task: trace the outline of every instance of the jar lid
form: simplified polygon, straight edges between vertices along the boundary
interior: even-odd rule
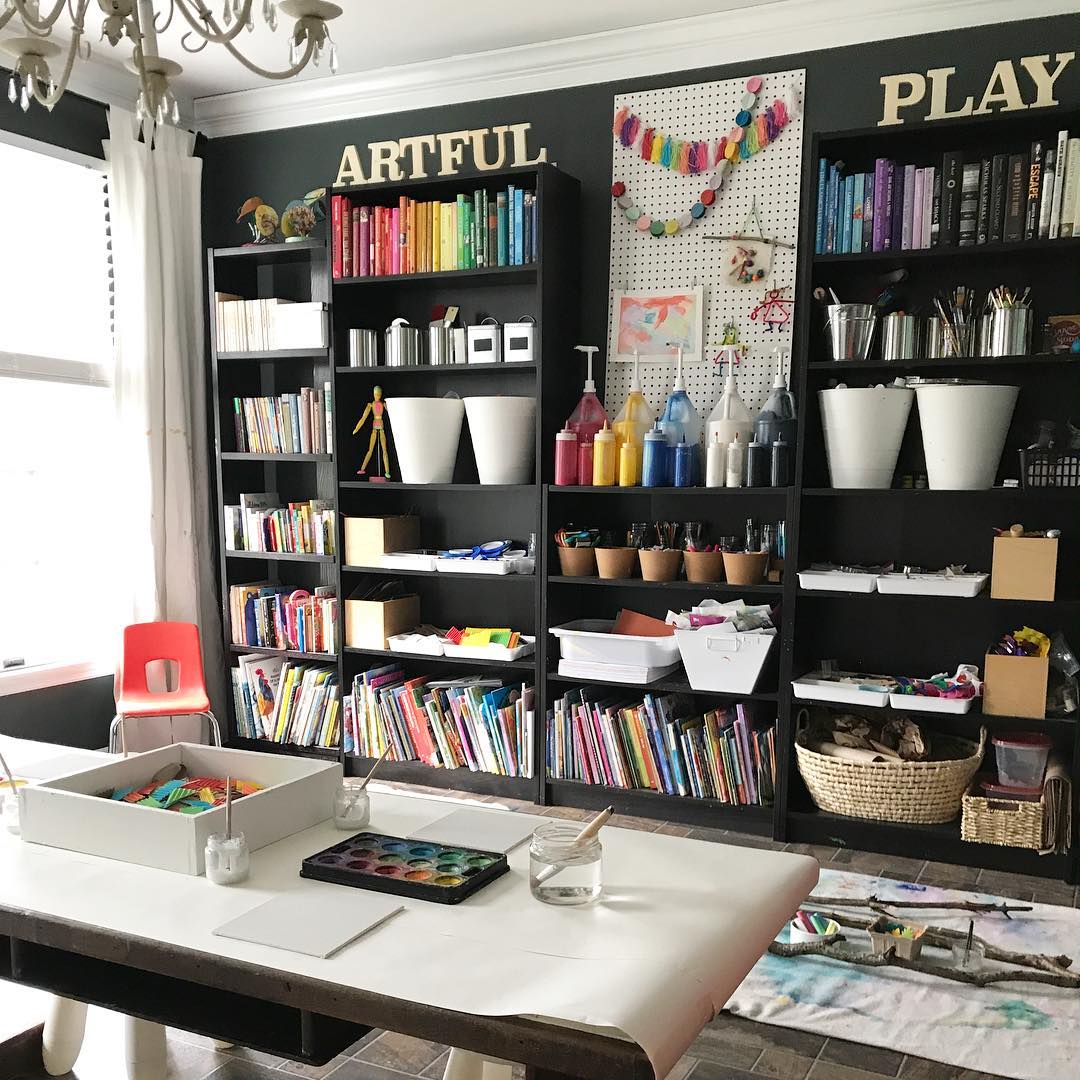
[[[992,736],[993,745],[1021,749],[1050,749],[1053,744],[1051,739],[1045,734],[1034,732],[1012,732]]]

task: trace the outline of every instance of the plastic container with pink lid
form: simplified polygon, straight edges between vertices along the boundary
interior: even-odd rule
[[[1007,787],[1028,789],[1041,788],[1052,743],[1048,736],[1034,732],[1010,732],[993,736],[1000,784]]]

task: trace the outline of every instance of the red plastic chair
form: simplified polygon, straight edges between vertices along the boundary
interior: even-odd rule
[[[124,723],[127,718],[199,715],[207,717],[212,743],[221,746],[220,726],[211,709],[205,682],[198,628],[194,624],[183,622],[156,622],[126,626],[123,637],[123,656],[117,678],[116,714],[110,726],[109,751],[116,753],[118,739],[126,754]],[[162,660],[175,662],[178,669],[177,688],[170,692],[152,691],[147,684],[147,664]]]

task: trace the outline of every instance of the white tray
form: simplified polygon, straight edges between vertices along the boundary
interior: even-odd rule
[[[674,636],[649,637],[645,636],[617,635],[612,632],[614,620],[583,619],[550,628],[550,632],[559,639],[560,654],[563,659],[576,660],[650,668],[660,668],[679,663],[680,658],[679,647]]]
[[[499,576],[508,575],[514,571],[509,561],[501,559],[484,560],[480,559],[470,559],[438,558],[434,569],[441,573],[460,574],[465,573],[472,574],[479,573]]]
[[[909,695],[889,693],[889,702],[892,707],[904,711],[920,711],[953,714],[965,714],[972,708],[975,698],[962,699]]]
[[[531,654],[535,651],[535,637],[522,635],[518,646],[512,649],[499,645],[477,646],[465,646],[457,645],[447,642],[443,643],[444,655],[472,659],[487,659],[505,661],[512,661]]]
[[[420,636],[415,634],[401,634],[387,637],[387,646],[389,651],[422,656],[443,656],[445,649],[444,641],[435,635],[425,635],[419,648]]]
[[[680,667],[678,663],[660,666],[648,666],[613,664],[604,664],[586,661],[578,661],[562,659],[559,663],[558,675],[588,682],[613,682],[646,685],[675,672]]]
[[[381,555],[379,559],[379,567],[385,569],[410,570],[433,572],[437,569],[439,559],[437,555],[420,552],[394,552]]]
[[[929,595],[971,598],[977,596],[985,586],[989,576],[983,573],[949,577],[942,574],[921,574],[907,575],[897,573],[878,576],[877,581],[878,592],[885,594]]]
[[[855,593],[870,593],[875,591],[878,578],[872,574],[858,574],[839,571],[811,571],[800,571],[798,575],[800,587],[805,590],[841,591]]]
[[[792,687],[795,698],[853,704],[879,708],[889,704],[889,692],[886,687],[879,691],[842,685],[830,680],[818,679],[811,674],[792,681]]]

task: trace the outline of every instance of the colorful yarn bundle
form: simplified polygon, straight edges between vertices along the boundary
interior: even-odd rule
[[[109,795],[112,800],[128,802],[137,805],[189,814],[195,814],[224,805],[226,796],[226,779],[203,776],[170,780],[159,784],[154,782],[135,788],[118,788]],[[246,781],[234,780],[232,786],[234,799],[261,791],[261,785]]]

